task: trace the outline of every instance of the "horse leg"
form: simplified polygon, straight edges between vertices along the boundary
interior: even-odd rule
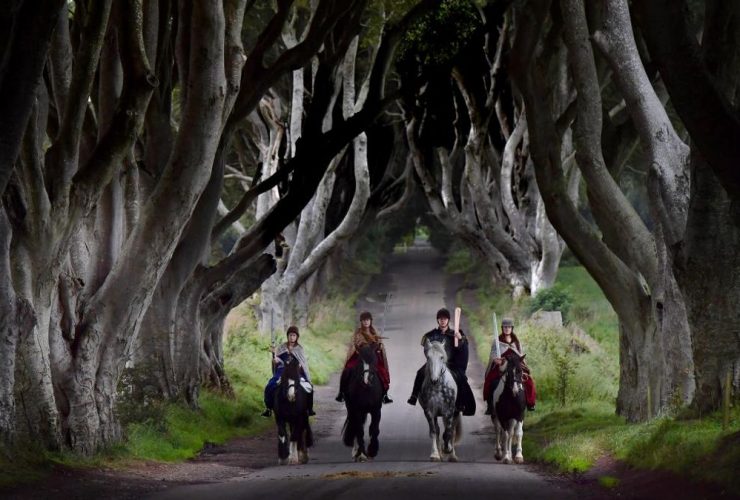
[[[355,434],[357,446],[357,450],[354,457],[356,462],[365,462],[367,459],[364,440],[364,420],[363,415],[358,414],[356,420]]]
[[[512,463],[512,441],[514,430],[517,421],[513,419],[509,419],[506,424],[505,428],[504,437],[504,457],[503,461],[506,465]]]
[[[503,458],[502,448],[502,442],[503,428],[497,417],[493,416],[492,420],[494,425],[496,442],[495,453],[495,459],[499,461]]]
[[[289,437],[286,428],[286,424],[284,420],[280,418],[276,418],[276,422],[278,430],[278,459],[279,457],[278,465],[285,465],[287,462],[287,458],[289,454]]]
[[[461,414],[458,412],[454,412],[451,421],[450,444],[450,449],[448,461],[453,462],[457,462],[458,460],[455,449],[455,445],[459,440],[459,436],[457,436],[459,422],[461,418]]]
[[[515,432],[516,448],[516,454],[514,459],[515,463],[520,464],[524,462],[522,451],[523,426],[523,421],[517,421],[514,432]]]
[[[452,453],[453,449],[452,441],[453,437],[453,423],[454,413],[448,413],[443,416],[444,431],[442,437],[442,450],[444,454],[448,454]]]
[[[369,427],[369,431],[370,441],[368,448],[368,457],[372,458],[376,457],[379,450],[379,426],[381,418],[381,411],[380,406],[371,412],[371,422]]]
[[[440,461],[441,459],[438,447],[439,433],[439,428],[436,416],[434,416],[429,412],[425,411],[425,415],[427,419],[429,426],[430,435],[432,443],[432,449],[430,457],[430,461]]]

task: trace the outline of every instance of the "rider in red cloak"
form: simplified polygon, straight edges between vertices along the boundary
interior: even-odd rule
[[[495,357],[491,361],[486,372],[483,394],[484,399],[488,405],[485,414],[490,415],[491,411],[492,396],[501,377],[500,367],[503,363],[504,359],[515,354],[522,355],[520,342],[514,332],[514,327],[513,320],[506,318],[502,320],[502,332],[498,339],[501,353],[501,357]],[[523,380],[527,409],[534,412],[536,396],[535,384],[528,367],[523,363],[523,369],[524,373]]]
[[[360,314],[360,325],[353,335],[352,342],[349,348],[345,365],[340,381],[340,389],[338,394],[335,399],[343,403],[346,390],[348,375],[351,369],[360,362],[359,351],[362,346],[369,344],[374,346],[377,357],[377,368],[379,377],[382,382],[384,390],[383,399],[383,404],[392,403],[393,401],[388,395],[390,380],[387,358],[382,338],[373,327],[372,322],[372,314],[366,311]]]

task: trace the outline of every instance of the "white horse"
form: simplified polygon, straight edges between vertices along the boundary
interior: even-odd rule
[[[523,425],[526,403],[522,379],[523,373],[521,365],[523,358],[515,354],[506,358],[500,368],[502,376],[493,394],[493,401],[491,418],[496,434],[496,444],[495,459],[502,460],[506,464],[512,464],[512,443],[516,445],[516,452],[513,462],[520,464],[524,462],[522,451]]]
[[[422,385],[419,401],[429,424],[429,430],[432,441],[432,452],[429,458],[433,461],[441,461],[446,455],[451,462],[457,462],[454,446],[460,439],[462,435],[462,424],[460,414],[456,409],[457,385],[447,366],[447,357],[443,342],[425,342],[424,351],[427,358],[424,381]],[[441,444],[439,440],[440,428],[436,417],[442,417],[444,425],[444,431]],[[442,451],[442,457],[440,453],[440,447]]]

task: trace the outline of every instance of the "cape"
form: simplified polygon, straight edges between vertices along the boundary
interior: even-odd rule
[[[301,345],[297,344],[291,349],[288,348],[288,343],[286,342],[276,348],[275,355],[277,358],[279,363],[283,363],[279,356],[285,353],[289,353],[297,359],[302,367],[307,380],[310,381],[310,374],[308,362]]]

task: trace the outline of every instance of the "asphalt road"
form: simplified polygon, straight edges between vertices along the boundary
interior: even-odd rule
[[[515,495],[517,499],[530,498],[564,499],[577,497],[575,492],[567,489],[567,484],[538,474],[534,468],[523,465],[504,465],[494,461],[489,418],[483,415],[483,402],[479,399],[477,415],[463,418],[464,435],[456,450],[460,462],[430,462],[431,443],[425,418],[419,405],[412,407],[406,403],[416,370],[425,362],[420,342],[422,334],[436,326],[436,310],[445,305],[452,311],[455,303],[445,303],[445,276],[440,258],[428,247],[414,246],[407,253],[394,257],[386,273],[374,285],[364,305],[373,313],[377,329],[382,325],[383,293],[389,290],[393,293],[385,323],[386,347],[389,358],[393,404],[384,406],[380,428],[380,452],[373,462],[352,463],[350,451],[340,442],[340,431],[344,418],[343,412],[337,411],[341,405],[332,400],[336,386],[317,391],[319,418],[330,418],[332,430],[311,449],[309,464],[297,466],[275,466],[248,473],[237,479],[222,483],[174,488],[150,498],[162,499],[217,498],[272,499],[294,498],[301,500],[335,499],[420,500],[462,497],[472,499]],[[480,397],[482,370],[479,364],[471,363],[468,375],[476,396]]]

